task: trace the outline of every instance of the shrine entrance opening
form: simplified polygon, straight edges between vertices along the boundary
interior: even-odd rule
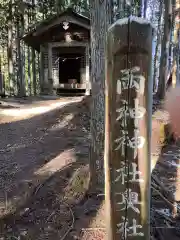
[[[59,83],[80,83],[81,81],[81,60],[83,56],[82,54],[72,53],[68,53],[64,54],[60,54],[59,57]]]

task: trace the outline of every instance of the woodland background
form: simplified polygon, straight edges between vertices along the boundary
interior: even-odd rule
[[[179,85],[180,81],[180,0],[174,0],[37,0],[0,0],[0,94],[2,98],[0,104],[2,108],[0,121],[1,145],[0,199],[4,199],[0,204],[1,220],[4,231],[0,230],[0,239],[21,239],[19,236],[23,233],[27,237],[22,239],[47,239],[47,232],[51,231],[50,224],[53,230],[52,239],[75,239],[77,230],[91,226],[86,219],[92,217],[96,212],[100,212],[93,226],[95,230],[89,232],[97,232],[96,223],[102,228],[101,221],[105,219],[104,214],[104,209],[100,207],[102,200],[98,197],[99,189],[104,194],[104,130],[105,108],[104,94],[105,86],[105,52],[107,28],[118,19],[133,15],[148,19],[154,26],[154,33],[152,53],[152,69],[153,93],[154,99],[152,109],[155,102],[162,103],[168,87]],[[50,110],[44,114],[28,115],[24,108],[17,104],[18,108],[2,109],[8,106],[2,103],[8,101],[30,102],[30,111],[38,106],[32,101],[40,94],[40,74],[39,53],[23,43],[22,37],[34,28],[41,22],[58,14],[70,7],[81,14],[87,16],[91,19],[91,74],[90,78],[92,87],[91,96],[87,96],[81,99],[74,97],[67,98],[59,97],[53,101],[52,105],[59,103],[59,108]],[[159,195],[174,212],[175,203],[179,203],[180,195],[180,187],[176,189],[179,176],[179,166],[173,163],[179,159],[180,145],[168,146],[165,158],[161,149],[164,143],[165,136],[165,127],[168,121],[164,110],[159,109],[152,115],[152,141],[154,145],[151,162],[155,161],[156,168],[151,175],[152,202]],[[154,204],[151,210],[153,231],[159,232],[160,239],[177,239],[167,234],[166,230],[173,222],[177,231],[171,229],[173,233],[179,231],[179,220],[164,214],[163,228],[154,229],[159,225],[157,213],[154,209]],[[176,197],[165,194],[170,190],[176,191]],[[45,168],[48,174],[33,174]],[[2,111],[9,110],[8,115],[4,117]],[[100,238],[79,238],[81,239],[104,239],[104,235]],[[49,174],[51,167],[55,167],[56,171]],[[17,111],[19,115],[15,117],[10,114]],[[163,162],[164,169],[160,166],[156,162]],[[38,104],[50,105],[47,100],[46,103]],[[68,105],[61,105],[64,101]],[[23,205],[24,212],[20,211]],[[64,164],[68,164],[64,170]],[[161,202],[161,208],[165,206]],[[163,137],[159,136],[162,131]],[[176,171],[172,166],[177,167]],[[158,144],[158,154],[156,149]],[[165,227],[164,222],[168,222]],[[161,231],[164,231],[163,237]],[[160,138],[163,143],[159,142]]]

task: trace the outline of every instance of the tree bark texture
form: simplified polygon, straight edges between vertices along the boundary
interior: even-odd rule
[[[169,49],[170,39],[172,24],[172,0],[164,0],[165,9],[164,18],[165,23],[164,24],[164,34],[161,47],[161,51],[160,68],[160,76],[158,85],[158,89],[157,93],[160,99],[164,99],[166,91],[166,85],[168,74],[168,63]]]
[[[158,77],[157,75],[158,71],[158,67],[157,64],[159,59],[158,58],[158,54],[161,40],[162,36],[161,31],[161,23],[163,8],[163,0],[160,0],[159,7],[158,25],[157,28],[157,36],[155,52],[154,61],[153,72],[154,70],[153,77],[153,91],[156,92],[157,90],[158,80],[157,82]]]
[[[12,20],[13,16],[12,18],[12,2],[13,4],[12,0],[11,0],[9,4],[9,8],[8,25],[8,46],[7,51],[8,61],[8,65],[9,81],[9,94],[12,95],[13,93],[13,51],[12,44],[13,44],[12,25],[13,21]]]
[[[103,157],[104,135],[104,97],[105,75],[105,51],[106,35],[109,24],[112,22],[112,0],[90,0],[91,8],[91,73],[92,93],[91,116],[91,136],[90,159],[91,185],[92,186],[98,186],[104,182],[103,165]]]

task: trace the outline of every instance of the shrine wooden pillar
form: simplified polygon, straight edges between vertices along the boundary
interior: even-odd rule
[[[149,22],[143,19],[135,17],[129,17],[117,21],[108,29],[106,61],[105,119],[105,190],[106,218],[107,240],[122,240],[126,239],[131,240],[133,239],[150,240],[150,200],[151,158],[151,127],[153,82],[151,77],[152,47],[153,28]]]
[[[52,67],[52,45],[50,42],[48,45],[48,82],[49,94],[53,94],[53,77],[52,70],[53,72]]]
[[[40,45],[40,63],[39,61],[40,67],[40,73],[39,77],[40,79],[40,94],[43,94],[44,90],[43,86],[44,84],[44,54],[43,56],[44,49],[42,45]]]
[[[90,87],[91,89],[90,82],[90,74],[89,67],[90,63],[89,58],[89,44],[86,45],[85,55],[86,69],[86,90],[85,95],[88,95],[86,96],[90,95]]]

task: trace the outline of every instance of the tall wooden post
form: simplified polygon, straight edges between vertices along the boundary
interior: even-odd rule
[[[120,19],[112,25],[108,30],[107,45],[106,68],[106,94],[105,108],[106,112],[105,117],[105,196],[107,216],[107,240],[140,239],[150,240],[150,180],[151,166],[150,162],[151,156],[150,146],[151,130],[152,96],[153,82],[151,78],[151,69],[152,41],[153,29],[150,23],[145,20],[135,17]]]

